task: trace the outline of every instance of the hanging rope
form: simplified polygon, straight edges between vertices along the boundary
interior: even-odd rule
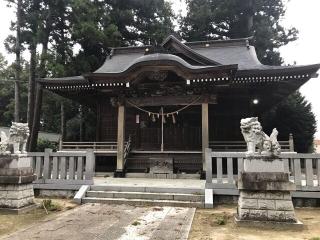
[[[161,113],[157,112],[152,112],[144,109],[138,106],[129,100],[127,100],[127,104],[128,103],[132,106],[139,110],[149,114],[149,116],[151,115],[155,116],[153,115],[161,116],[165,116],[177,114],[181,111],[182,111],[189,107],[200,100],[201,96],[198,97],[187,105],[175,111],[166,113],[160,112]]]

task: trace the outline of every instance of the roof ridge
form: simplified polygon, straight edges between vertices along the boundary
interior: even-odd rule
[[[133,53],[138,53],[145,52],[145,50],[152,47],[151,45],[144,45],[140,46],[135,46],[119,47],[114,47],[110,48],[110,49],[112,53],[111,55],[118,54],[126,53],[124,54]]]
[[[222,46],[226,47],[227,46],[249,46],[249,41],[252,40],[253,37],[246,37],[246,38],[228,39],[211,40],[201,41],[197,41],[185,42],[184,44],[190,47],[200,46],[204,47],[208,47],[211,45],[214,47]]]
[[[203,63],[216,65],[220,65],[222,64],[212,59],[210,59],[201,54],[198,53],[192,49],[192,48],[181,41],[174,36],[173,35],[169,35],[163,42],[162,44],[161,44],[164,48],[167,43],[168,45],[170,41],[171,41],[175,42],[179,50],[179,46],[184,52],[188,52],[193,55],[197,58],[199,58],[203,60],[199,63]]]
[[[232,39],[207,40],[205,41],[193,41],[187,42],[181,41],[173,35],[169,35],[162,43],[161,45],[163,45],[169,41],[170,39],[174,39],[180,42],[184,45],[191,48],[194,47],[200,46],[201,47],[217,47],[222,46],[220,47],[233,46],[248,46],[250,41],[253,37],[240,38]],[[109,48],[115,53],[129,53],[142,52],[146,49],[152,47],[152,45],[142,45],[138,46],[133,46],[115,47]]]

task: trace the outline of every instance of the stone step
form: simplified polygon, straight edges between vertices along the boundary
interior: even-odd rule
[[[127,192],[138,192],[159,193],[166,193],[185,194],[204,195],[204,189],[198,188],[186,188],[164,187],[166,188],[160,187],[155,187],[149,186],[151,187],[129,186],[108,185],[93,185],[91,186],[90,187],[90,191],[106,191]]]
[[[161,193],[139,192],[129,192],[107,191],[91,191],[91,190],[86,193],[86,197],[105,198],[116,198],[135,199],[139,199],[160,200],[169,200],[180,201],[199,202],[204,202],[204,195],[191,194],[171,193]]]
[[[90,197],[86,197],[82,199],[82,203],[91,203],[112,204],[125,204],[139,206],[143,205],[144,206],[164,206],[185,207],[190,207],[203,208],[205,203],[201,202],[179,201],[169,200],[160,200],[140,199],[135,199],[115,198],[104,198]]]

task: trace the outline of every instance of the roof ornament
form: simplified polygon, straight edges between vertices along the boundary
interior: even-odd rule
[[[155,44],[150,47],[146,49],[144,55],[154,54],[158,53],[167,54],[171,52],[169,51],[161,45],[157,44],[157,42],[155,42]]]

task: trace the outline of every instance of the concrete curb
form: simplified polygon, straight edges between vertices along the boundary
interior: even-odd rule
[[[196,209],[197,208],[191,208],[190,210],[192,213],[191,212],[192,216],[186,221],[188,221],[186,225],[185,223],[185,227],[183,229],[183,233],[181,239],[182,240],[188,240],[188,238],[192,225]]]
[[[75,195],[73,200],[74,200],[75,203],[80,204],[82,203],[82,199],[85,197],[87,191],[90,190],[90,186],[88,185],[83,185]]]

